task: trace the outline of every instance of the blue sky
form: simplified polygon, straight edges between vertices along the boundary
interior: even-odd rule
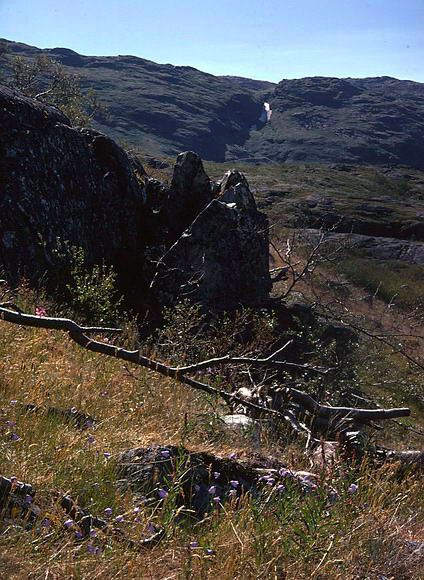
[[[68,47],[82,54],[97,55],[130,54],[158,62],[192,66],[214,74],[230,74],[278,82],[282,79],[321,75],[326,76],[357,77],[386,75],[424,82],[424,0],[157,0],[68,0],[0,0],[0,36],[40,47]]]

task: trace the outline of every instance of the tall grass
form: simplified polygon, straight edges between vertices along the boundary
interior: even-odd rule
[[[393,469],[375,469],[365,463],[357,467],[338,458],[317,473],[321,477],[317,488],[307,493],[288,481],[284,491],[264,484],[265,494],[261,501],[246,495],[239,500],[215,506],[203,522],[177,516],[171,493],[164,503],[143,504],[137,496],[116,486],[119,476],[114,466],[120,453],[134,447],[147,446],[154,443],[183,445],[192,450],[203,450],[225,456],[237,451],[243,460],[258,452],[277,457],[293,469],[311,469],[302,444],[287,435],[277,438],[266,424],[254,432],[228,430],[219,419],[222,403],[146,370],[124,368],[121,362],[84,351],[60,333],[0,323],[0,454],[1,474],[33,484],[37,491],[36,502],[41,511],[36,525],[28,530],[19,519],[0,520],[0,578],[10,579],[77,579],[202,578],[243,579],[247,578],[298,579],[358,579],[386,577],[400,580],[424,578],[424,556],[418,542],[424,542],[424,486],[416,474],[399,481]],[[75,529],[64,529],[65,514],[58,505],[57,496],[68,492],[81,506],[103,517],[125,516],[120,526],[134,540],[149,536],[148,525],[165,526],[166,536],[158,546],[139,552],[102,533],[83,543],[75,542]],[[81,431],[46,412],[30,413],[23,406],[27,401],[45,407],[76,408],[97,418],[94,426]],[[149,348],[183,359],[197,355],[189,341],[183,339],[178,354],[170,334],[164,333]],[[56,306],[25,288],[18,297],[27,312],[43,307],[48,313]],[[227,321],[225,330],[229,346],[234,332],[234,321]],[[105,516],[105,508],[112,508],[112,516]],[[174,488],[178,494],[178,473]],[[99,549],[90,552],[87,545]],[[48,520],[48,529],[41,523]]]

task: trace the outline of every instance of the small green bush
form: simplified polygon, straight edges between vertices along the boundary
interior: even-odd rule
[[[123,296],[119,295],[116,284],[117,280],[117,275],[113,267],[105,264],[96,264],[91,267],[87,265],[85,253],[83,248],[58,240],[58,247],[56,254],[62,262],[68,279],[66,286],[66,301],[69,306],[83,316],[87,323],[102,324],[114,324],[123,316]]]

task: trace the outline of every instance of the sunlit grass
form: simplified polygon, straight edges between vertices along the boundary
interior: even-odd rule
[[[367,289],[369,293],[377,296],[387,303],[393,303],[404,309],[411,309],[423,306],[424,267],[393,260],[387,261],[371,260],[364,255],[352,251],[348,257],[339,263],[338,268],[341,273],[354,283]]]
[[[30,483],[37,489],[36,502],[42,511],[34,529],[24,529],[16,519],[0,523],[0,562],[2,577],[19,580],[107,578],[220,578],[229,580],[251,578],[340,578],[376,578],[380,575],[403,580],[423,578],[423,559],[408,542],[424,541],[424,488],[418,475],[399,480],[393,467],[377,470],[368,465],[354,466],[339,459],[319,474],[322,480],[316,491],[306,494],[290,483],[283,494],[270,488],[264,501],[247,496],[238,501],[215,506],[203,522],[176,518],[170,499],[145,505],[132,493],[116,485],[120,477],[115,467],[120,453],[131,448],[157,444],[180,444],[192,450],[205,450],[225,456],[237,450],[243,458],[253,452],[274,455],[295,469],[311,469],[301,441],[273,437],[273,431],[265,426],[257,432],[238,433],[224,428],[219,418],[222,403],[144,369],[124,368],[122,362],[84,351],[60,332],[25,328],[2,322],[0,326],[0,474]],[[149,536],[148,525],[166,526],[166,537],[158,546],[139,552],[100,532],[88,542],[75,543],[74,530],[64,530],[66,516],[58,504],[58,496],[68,493],[84,508],[101,517],[125,516],[121,528],[134,540]],[[75,408],[96,418],[95,425],[82,430],[45,411],[27,412],[21,403],[33,403],[42,407]],[[52,523],[48,531],[40,525],[44,517]],[[100,553],[89,553],[87,544],[100,548]],[[335,501],[329,501],[329,489],[334,489]],[[352,482],[359,486],[356,492],[348,491]],[[28,295],[27,311],[35,310]],[[112,516],[105,516],[105,508],[112,508]],[[43,302],[47,312],[53,305]]]

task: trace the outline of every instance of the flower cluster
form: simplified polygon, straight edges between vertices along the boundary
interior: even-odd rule
[[[6,429],[6,434],[11,441],[16,441],[20,440],[20,436],[12,429],[16,426],[16,422],[12,420],[7,420],[4,422],[4,426]],[[11,404],[15,404],[17,402],[15,401],[11,401]]]
[[[313,473],[300,471],[295,472],[281,467],[278,471],[274,471],[259,477],[259,482],[261,482],[268,486],[272,487],[276,492],[281,493],[285,492],[287,489],[287,485],[288,481],[293,481],[300,485],[302,490],[306,493],[316,490],[318,486],[319,477]]]
[[[196,541],[193,541],[189,543],[189,548],[193,549],[197,548],[201,548],[200,544]],[[215,551],[209,548],[203,548],[204,552],[207,556],[210,556],[215,555]]]
[[[260,476],[258,481],[273,488],[273,491],[280,493],[284,493],[287,489],[290,481],[298,485],[303,492],[307,494],[316,491],[320,482],[320,479],[318,475],[313,473],[302,471],[292,471],[288,469],[282,468],[277,471],[270,472],[266,475]],[[339,494],[332,486],[325,485],[328,500],[331,504],[339,498]],[[359,487],[357,484],[353,483],[346,489],[349,494],[354,494],[358,491]]]

